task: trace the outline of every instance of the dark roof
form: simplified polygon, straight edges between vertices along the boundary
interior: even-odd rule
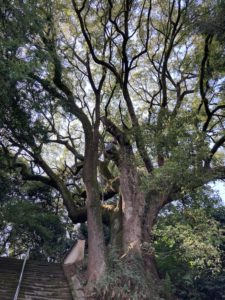
[[[73,300],[70,292],[69,287],[60,264],[50,263],[31,260],[28,260],[25,267],[24,274],[22,281],[19,295],[18,300]],[[20,274],[22,268],[23,260],[11,258],[0,257],[0,300],[12,300],[16,291],[17,286]]]

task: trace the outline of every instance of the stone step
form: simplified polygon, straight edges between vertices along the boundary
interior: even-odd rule
[[[23,279],[22,281],[19,295],[18,300],[73,300],[70,292],[69,287],[60,264],[49,263],[36,261],[32,260],[28,260],[25,267]],[[17,286],[19,278],[23,263],[23,260],[20,260],[12,258],[0,258],[0,300],[12,300],[14,296]]]

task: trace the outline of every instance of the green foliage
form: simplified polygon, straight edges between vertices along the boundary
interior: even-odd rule
[[[56,259],[58,259],[64,250],[66,239],[66,234],[65,229],[61,223],[58,216],[48,211],[43,211],[43,209],[36,204],[24,201],[10,202],[3,208],[2,213],[5,223],[11,228],[10,232],[9,249],[10,255],[17,255],[25,252],[29,248],[31,248],[31,254],[35,255],[39,252],[45,259],[52,256]]]
[[[0,204],[1,208],[0,221],[0,231],[1,235],[0,244],[0,253],[12,256],[18,256],[24,253],[29,247],[31,250],[31,257],[41,258],[46,260],[50,257],[55,260],[60,260],[64,251],[67,247],[68,242],[66,236],[66,230],[72,229],[64,223],[67,222],[66,216],[63,216],[64,211],[58,205],[54,199],[58,195],[55,193],[53,194],[50,188],[38,182],[33,182],[23,183],[18,173],[9,168],[9,162],[2,154],[0,157]]]
[[[16,178],[18,174],[10,169],[10,161],[9,157],[6,156],[3,151],[0,150],[0,206],[4,204],[6,202],[11,200],[16,193],[18,197],[18,187],[22,185],[20,179]]]
[[[153,157],[160,154],[164,159],[164,164],[159,168],[155,168],[154,172],[149,176],[143,177],[142,183],[145,190],[148,189],[161,191],[168,190],[174,185],[179,186],[184,194],[191,191],[197,184],[201,185],[202,180],[207,178],[206,172],[202,173],[202,168],[204,160],[208,154],[209,150],[209,147],[203,133],[199,132],[196,126],[197,120],[197,119],[193,112],[183,112],[175,118],[168,111],[164,111],[158,121],[158,124],[154,125],[145,126],[144,129],[147,144],[151,150]],[[196,122],[193,123],[194,118]]]
[[[224,0],[218,0],[214,1],[207,1],[205,6],[202,7],[200,12],[200,8],[198,11],[201,15],[201,18],[198,18],[198,20],[197,24],[201,33],[215,35],[218,39],[219,40],[224,42],[225,40],[224,31],[225,23],[225,19],[224,14],[225,4]]]
[[[160,217],[155,230],[155,242],[154,242],[157,259],[160,271],[165,278],[165,284],[182,299],[223,299],[224,281],[224,245],[225,241],[224,236],[225,228],[223,223],[224,217],[224,207],[208,206],[206,202],[203,207],[203,201],[198,196],[202,193],[198,192],[195,199],[190,202],[190,197],[184,204],[185,206],[178,205],[169,207]],[[217,206],[218,202],[214,199]]]
[[[172,225],[167,225],[161,229],[158,226],[157,231],[156,239],[160,237],[160,242],[165,243],[172,252],[174,251],[181,257],[183,261],[187,263],[190,268],[194,268],[200,272],[203,269],[207,268],[213,272],[218,271],[221,263],[220,258],[220,252],[218,248],[222,237],[216,221],[208,217],[203,210],[184,209],[186,210],[176,219],[172,219],[172,215],[168,217],[166,223]]]
[[[170,277],[168,273],[167,272],[163,281],[163,288],[164,294],[166,297],[166,299],[170,299],[172,300],[172,297],[174,297],[170,295],[173,295],[175,291],[174,290],[173,284]]]

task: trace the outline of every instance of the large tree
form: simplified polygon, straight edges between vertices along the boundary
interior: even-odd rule
[[[70,218],[75,224],[87,221],[88,227],[88,284],[100,282],[107,272],[107,262],[103,232],[103,224],[110,227],[110,246],[114,248],[127,266],[133,263],[136,257],[141,257],[143,273],[145,265],[147,283],[152,276],[157,281],[157,271],[151,246],[151,232],[160,210],[170,202],[180,199],[190,191],[211,181],[225,178],[223,147],[225,141],[224,120],[224,49],[223,38],[218,38],[216,28],[207,23],[207,17],[215,18],[222,27],[220,3],[200,3],[194,0],[142,1],[11,1],[1,0],[1,42],[0,46],[1,64],[1,150],[8,159],[10,167],[19,169],[23,180],[39,181],[50,186],[58,191]],[[134,281],[129,289],[136,289]]]

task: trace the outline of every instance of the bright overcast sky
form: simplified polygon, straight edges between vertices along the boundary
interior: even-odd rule
[[[215,184],[211,184],[212,187],[219,192],[219,194],[222,199],[224,204],[225,204],[225,182],[221,181],[217,181]]]

